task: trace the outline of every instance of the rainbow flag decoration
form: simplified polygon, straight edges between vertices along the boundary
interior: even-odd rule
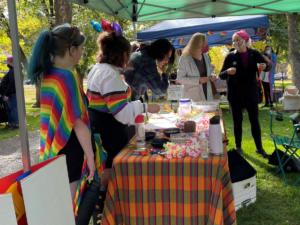
[[[33,173],[47,164],[56,159],[56,157],[53,158],[45,161],[41,163],[39,163],[31,167],[31,171],[29,171],[25,173],[21,170],[2,178],[0,178],[0,194],[3,193],[11,193],[12,195],[18,225],[27,225],[26,213],[25,210],[22,192],[20,184],[20,180],[24,178],[30,174]],[[0,220],[0,224],[2,225],[1,222]]]

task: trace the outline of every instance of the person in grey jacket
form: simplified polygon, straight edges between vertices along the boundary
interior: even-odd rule
[[[205,34],[199,33],[195,33],[191,38],[187,45],[183,50],[182,55],[179,60],[177,74],[177,82],[184,85],[184,98],[189,98],[195,101],[200,101],[213,100],[216,93],[216,90],[214,84],[215,77],[211,76],[212,72],[212,66],[208,54],[208,45],[207,40]]]

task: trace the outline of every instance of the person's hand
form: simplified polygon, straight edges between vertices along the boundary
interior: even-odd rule
[[[153,113],[158,113],[160,110],[160,106],[157,104],[148,104],[148,112]]]
[[[212,75],[210,76],[209,77],[210,81],[213,82],[217,80],[217,76],[213,75]]]
[[[9,97],[5,96],[3,96],[3,101],[8,101]]]
[[[95,167],[94,156],[87,156],[87,165],[89,172],[87,179],[88,181],[92,181],[94,176],[95,170],[96,170]]]
[[[209,79],[208,77],[200,77],[199,79],[199,83],[202,84],[206,83],[210,80]]]
[[[227,69],[227,74],[231,75],[235,75],[236,73],[236,68],[235,67],[231,67]]]
[[[111,171],[113,170],[109,169],[104,169],[101,175],[101,184],[102,186],[107,187],[109,181],[111,177]]]

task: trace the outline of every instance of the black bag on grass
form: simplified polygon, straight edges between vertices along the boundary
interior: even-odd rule
[[[278,166],[279,164],[278,158],[276,152],[278,152],[279,157],[280,157],[283,164],[288,158],[290,156],[283,151],[278,149],[275,149],[273,153],[270,155],[268,163],[271,165],[273,165]],[[286,172],[300,172],[300,163],[299,159],[294,158],[296,157],[291,157],[283,167],[283,170]]]
[[[256,171],[236,150],[232,150],[228,152],[228,159],[230,174],[232,183],[238,182],[243,180],[248,179],[256,175]]]

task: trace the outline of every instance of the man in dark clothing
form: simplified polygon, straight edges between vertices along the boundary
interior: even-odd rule
[[[256,152],[266,158],[268,156],[264,150],[262,145],[261,132],[258,115],[258,98],[257,75],[257,65],[259,64],[260,69],[267,71],[271,68],[271,64],[257,51],[247,47],[247,43],[250,38],[246,31],[238,31],[233,36],[233,44],[236,50],[231,52],[226,56],[223,67],[220,74],[221,79],[227,80],[228,94],[228,100],[230,104],[233,118],[236,149],[239,153],[242,153],[241,143],[242,141],[242,131],[243,109],[246,109],[248,113],[251,126],[251,130],[255,143],[257,149]]]
[[[13,60],[12,56],[8,56],[7,59],[7,65],[9,69],[9,70],[3,78],[0,84],[0,94],[5,102],[6,102],[8,114],[8,127],[11,128],[18,128],[18,122],[19,124],[18,117],[17,106],[16,93],[14,75],[13,64]]]
[[[133,93],[133,100],[137,100],[144,96],[148,89],[150,89],[154,95],[161,95],[166,93],[169,84],[168,79],[168,75],[165,73],[159,74],[158,68],[162,69],[166,65],[167,65],[172,54],[173,47],[171,43],[166,39],[160,39],[155,41],[148,46],[143,47],[140,51],[133,53],[130,58],[128,69],[124,73],[126,81],[132,89]]]

